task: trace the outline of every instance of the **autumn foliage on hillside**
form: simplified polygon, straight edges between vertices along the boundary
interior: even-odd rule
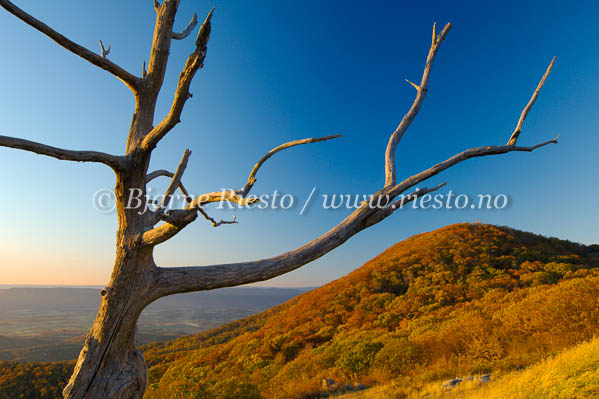
[[[416,236],[395,245],[349,275],[261,314],[222,327],[209,333],[145,347],[145,355],[150,368],[147,398],[316,398],[323,390],[321,382],[325,377],[344,384],[374,384],[402,377],[423,381],[474,373],[503,371],[527,366],[552,353],[590,338],[599,329],[599,246],[586,246],[490,225],[460,224]]]
[[[393,246],[347,276],[257,315],[228,324],[206,333],[142,347],[149,367],[149,383],[145,398],[207,398],[233,399],[316,398],[324,392],[323,379],[332,379],[342,385],[360,384],[371,385],[400,379],[413,385],[461,375],[504,372],[528,366],[552,354],[593,337],[599,329],[599,246],[586,246],[497,226],[477,224],[459,224],[412,237]],[[10,375],[5,381],[16,381]]]
[[[42,363],[35,362],[25,363],[4,361],[0,363],[0,399],[52,399],[62,397],[62,388],[66,383],[74,368],[74,362],[64,362]]]

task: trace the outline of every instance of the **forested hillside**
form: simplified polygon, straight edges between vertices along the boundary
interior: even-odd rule
[[[412,237],[393,246],[347,276],[257,315],[228,324],[206,333],[142,347],[149,367],[149,383],[145,398],[315,398],[330,390],[354,384],[374,385],[391,381],[420,385],[450,377],[483,373],[502,373],[529,366],[548,356],[592,337],[599,328],[599,246],[586,246],[553,238],[548,238],[503,227],[478,224],[459,224]],[[6,374],[0,384],[13,383],[15,377]],[[323,379],[335,380],[335,384],[328,388],[323,387]],[[16,396],[7,396],[0,388],[0,398]]]
[[[459,375],[502,372],[528,366],[548,355],[592,337],[599,328],[599,274],[596,268],[599,258],[599,246],[586,246],[491,225],[459,224],[410,238],[393,246],[349,275],[261,314],[224,326],[207,334],[144,347],[150,370],[150,383],[146,398],[240,398],[293,398],[316,397],[323,392],[322,379],[331,379],[342,385],[362,384],[369,385],[406,377],[406,383],[419,383]]]
[[[0,399],[47,399],[62,398],[61,394],[62,390],[74,368],[74,361],[66,362],[39,363],[35,362],[25,363],[4,361],[6,362],[0,362]]]

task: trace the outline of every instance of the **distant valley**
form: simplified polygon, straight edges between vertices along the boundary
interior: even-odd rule
[[[83,340],[94,320],[100,301],[100,288],[52,287],[11,287],[0,290],[0,360],[37,361],[53,361],[70,360],[76,358],[82,346]],[[257,313],[284,302],[310,289],[308,288],[282,288],[236,287],[173,296],[160,299],[145,309],[139,320],[137,340],[139,344],[173,339],[186,334],[194,334]]]
[[[599,328],[599,245],[584,245],[498,226],[478,224],[457,224],[414,236],[394,245],[348,275],[314,290],[238,288],[173,297],[156,303],[141,315],[138,340],[148,367],[148,385],[143,399],[202,398],[225,399],[306,399],[339,397],[372,399],[387,398],[439,398],[484,399],[564,397],[596,398],[598,390],[599,345],[595,337]],[[74,338],[90,324],[99,297],[97,289],[62,291],[20,290],[3,292],[2,329],[6,332],[3,353],[16,359],[74,359],[81,343]],[[74,367],[74,360],[59,362],[0,362],[0,398],[58,398]],[[32,339],[52,339],[60,336],[63,341],[31,347]],[[447,381],[459,381],[459,385],[448,392]],[[199,333],[193,333],[216,323],[222,325]],[[192,333],[169,341],[163,339],[187,332]]]

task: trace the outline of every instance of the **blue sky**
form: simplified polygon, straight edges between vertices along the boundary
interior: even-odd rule
[[[424,106],[398,148],[398,175],[404,178],[471,146],[505,144],[551,57],[557,56],[555,67],[525,124],[520,145],[534,144],[561,134],[560,143],[534,152],[470,160],[432,179],[430,183],[449,182],[443,192],[507,194],[511,204],[504,210],[404,210],[360,234],[323,259],[262,285],[289,286],[316,286],[346,274],[399,240],[452,223],[480,220],[589,244],[599,242],[599,193],[596,156],[599,145],[599,48],[594,27],[599,13],[597,2],[529,2],[271,1],[182,1],[175,27],[183,27],[195,10],[201,20],[212,6],[216,6],[205,68],[196,75],[181,124],[155,150],[151,167],[174,169],[185,147],[193,151],[184,180],[189,190],[195,193],[242,186],[254,162],[270,148],[291,139],[342,133],[343,139],[296,148],[277,155],[261,170],[254,193],[290,193],[303,201],[315,186],[318,194],[371,193],[383,184],[384,151],[388,137],[409,107],[416,93],[403,79],[419,81],[430,41],[432,24],[454,24],[437,57]],[[96,212],[91,201],[96,189],[113,187],[114,176],[107,167],[59,161],[0,147],[0,181],[4,203],[0,236],[0,284],[105,284],[113,265],[116,215]],[[3,112],[0,133],[68,148],[123,153],[134,99],[120,81],[66,51],[2,10],[0,14],[0,106]],[[235,211],[240,224],[214,228],[200,220],[156,251],[156,262],[162,266],[201,265],[274,256],[314,238],[339,222],[349,211],[324,210],[315,202],[302,217],[299,209]],[[109,58],[138,75],[149,53],[155,14],[151,2],[46,2],[18,0],[17,5],[79,43],[97,51],[99,39],[113,47]],[[156,118],[161,118],[168,109],[178,74],[194,43],[192,39],[175,43]],[[161,181],[151,186],[159,192],[169,182]],[[230,214],[214,211],[216,218]]]

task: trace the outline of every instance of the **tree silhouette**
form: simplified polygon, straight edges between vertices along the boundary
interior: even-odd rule
[[[7,0],[0,0],[0,5],[10,13],[44,34],[69,51],[116,76],[132,91],[135,99],[135,109],[127,137],[125,154],[115,155],[92,151],[72,151],[22,139],[0,136],[0,145],[69,161],[102,163],[112,168],[116,176],[115,195],[118,223],[115,264],[109,284],[102,292],[102,301],[97,316],[78,359],[73,375],[63,392],[64,398],[140,398],[145,390],[147,379],[147,368],[143,358],[134,345],[135,326],[142,310],[158,298],[174,294],[232,286],[270,279],[298,268],[326,254],[359,232],[383,220],[404,204],[441,187],[446,183],[420,190],[414,189],[420,183],[469,158],[519,151],[532,151],[540,147],[557,142],[557,138],[530,147],[516,146],[523,123],[552,67],[552,61],[521,115],[515,130],[505,145],[471,148],[397,183],[395,153],[396,147],[418,112],[426,96],[434,58],[452,26],[448,24],[437,34],[433,25],[432,40],[420,84],[409,82],[416,90],[415,101],[390,137],[385,154],[385,183],[377,192],[331,230],[298,248],[271,258],[246,262],[199,267],[158,267],[153,260],[154,247],[173,237],[201,215],[215,227],[237,221],[215,221],[206,210],[210,204],[225,201],[244,206],[257,202],[257,198],[250,195],[261,167],[274,154],[295,146],[338,138],[338,135],[292,141],[274,148],[255,164],[244,188],[207,193],[191,198],[181,182],[191,153],[186,149],[174,173],[164,170],[147,173],[152,153],[158,144],[179,122],[185,104],[191,97],[189,89],[196,72],[203,67],[210,35],[212,9],[199,29],[195,42],[195,49],[188,57],[179,79],[170,110],[164,119],[154,125],[155,106],[164,80],[172,40],[182,40],[190,35],[198,22],[195,14],[182,32],[173,32],[173,25],[180,0],[153,1],[157,16],[148,67],[144,62],[141,77],[135,76],[108,59],[110,48],[100,43],[101,53],[97,54],[74,42],[25,12]],[[182,209],[168,210],[164,203],[145,213],[146,203],[128,207],[131,193],[138,193],[144,199],[148,182],[159,177],[169,177],[171,181],[165,193],[166,200],[179,188],[189,201]]]

